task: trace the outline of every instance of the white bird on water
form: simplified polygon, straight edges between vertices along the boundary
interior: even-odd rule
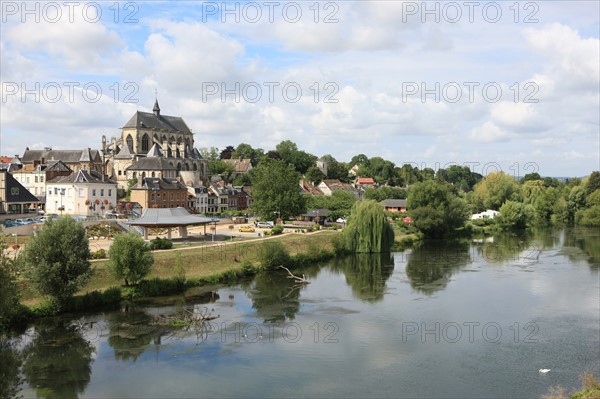
[[[551,369],[539,369],[539,373],[545,374],[549,372]]]

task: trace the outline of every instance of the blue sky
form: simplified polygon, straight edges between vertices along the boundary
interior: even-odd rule
[[[76,2],[71,17],[65,3],[29,2],[30,13],[24,13],[21,2],[2,2],[1,63],[2,94],[0,154],[5,155],[22,154],[25,148],[100,148],[101,135],[119,136],[119,129],[136,110],[150,111],[156,89],[163,114],[182,116],[195,133],[196,147],[237,145],[243,142],[268,150],[288,138],[304,150],[320,156],[328,153],[345,162],[358,153],[384,157],[399,165],[409,162],[429,167],[469,163],[479,173],[499,168],[510,174],[535,171],[550,176],[582,176],[600,168],[600,74],[599,5],[598,1],[484,2],[412,2],[408,1],[298,2]],[[235,14],[221,14],[224,6]],[[101,16],[94,12],[101,3]],[[84,95],[82,87],[93,90]]]

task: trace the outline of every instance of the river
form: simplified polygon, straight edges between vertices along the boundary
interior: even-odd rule
[[[118,311],[54,318],[36,323],[0,353],[4,389],[13,384],[25,398],[71,398],[324,397],[421,397],[425,398],[538,397],[554,385],[561,385],[569,391],[579,386],[578,378],[584,371],[600,372],[600,232],[593,229],[542,230],[519,236],[500,235],[484,240],[429,242],[402,253],[354,256],[301,270],[312,283],[299,287],[283,272],[264,273],[234,285],[206,287],[188,292],[185,298],[172,298],[124,307]],[[194,328],[175,328],[156,323],[184,309],[216,318]],[[544,375],[540,368],[552,369]]]

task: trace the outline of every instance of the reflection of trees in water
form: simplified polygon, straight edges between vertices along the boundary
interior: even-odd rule
[[[280,270],[261,273],[257,274],[252,283],[248,288],[248,292],[251,299],[253,308],[256,310],[258,317],[262,318],[266,322],[275,322],[288,320],[293,320],[300,307],[300,303],[299,298],[302,287],[297,285],[293,279],[288,278],[288,272]],[[314,276],[318,273],[319,265],[315,265],[310,267],[291,271],[297,275],[301,275]]]
[[[542,249],[545,245],[543,241],[537,240],[533,240],[534,236],[530,231],[517,234],[508,233],[495,235],[491,238],[484,239],[483,244],[478,245],[474,245],[474,254],[476,258],[492,264],[498,263],[499,264],[513,262],[529,263],[536,262]]]
[[[92,357],[95,348],[85,339],[80,331],[74,325],[66,325],[60,320],[51,320],[36,326],[36,332],[31,342],[26,345],[22,352],[23,360],[23,373],[29,385],[35,389],[38,397],[67,399],[72,398],[77,398],[79,394],[84,392],[90,380]]]
[[[588,258],[587,260],[591,269],[596,270],[600,270],[600,232],[598,229],[590,228],[582,228],[578,227],[576,228],[570,228],[565,230],[565,236],[564,247],[571,247],[578,248],[584,251]],[[574,261],[581,260],[581,257],[577,256],[577,254],[567,251],[565,251],[570,260]]]
[[[406,269],[406,273],[410,281],[411,286],[416,290],[425,294],[430,295],[445,288],[450,277],[456,269],[462,267],[471,262],[471,257],[469,251],[470,246],[468,242],[462,241],[444,240],[428,241],[419,246],[415,247],[408,256]]]
[[[119,360],[131,360],[136,361],[153,339],[160,339],[163,328],[153,325],[151,316],[143,311],[132,309],[126,311],[114,312],[107,315],[107,319],[110,331],[108,342],[110,346],[114,349],[115,358]]]
[[[22,379],[20,372],[22,364],[22,358],[15,344],[6,339],[0,337],[0,398],[5,398],[9,399],[16,398]]]
[[[389,253],[380,253],[378,254],[356,254],[333,262],[331,268],[344,273],[347,283],[352,289],[354,295],[362,301],[374,303],[382,300],[384,296],[387,280],[392,274],[394,267],[394,257]]]

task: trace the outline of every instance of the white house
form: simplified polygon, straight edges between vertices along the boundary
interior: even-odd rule
[[[111,180],[103,179],[100,173],[93,171],[80,170],[67,176],[60,176],[46,182],[46,213],[52,213],[78,215],[101,215],[117,206],[117,183]]]
[[[471,220],[480,219],[493,219],[500,214],[500,212],[493,210],[487,210],[485,211],[480,213],[474,214],[470,217]]]
[[[188,191],[191,195],[190,203],[190,208],[200,214],[205,214],[209,211],[208,206],[209,193],[207,188],[203,186],[198,186],[187,186]],[[191,202],[193,200],[193,205]]]

